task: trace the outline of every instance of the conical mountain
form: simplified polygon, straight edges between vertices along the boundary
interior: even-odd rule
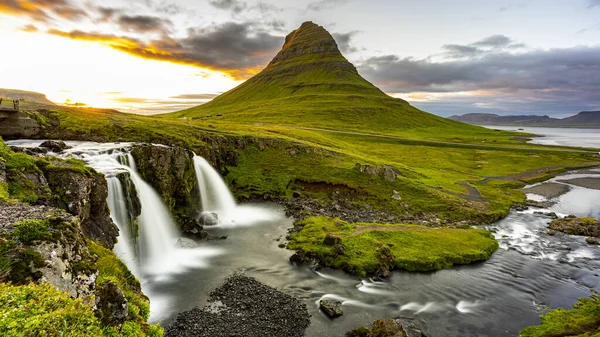
[[[360,76],[354,65],[341,54],[335,41],[329,32],[322,27],[311,22],[306,22],[288,35],[281,50],[262,71],[235,88],[200,106],[170,114],[169,116],[195,118],[220,115],[219,120],[235,123],[250,124],[257,123],[338,129],[373,132],[396,133],[401,130],[429,127],[471,127],[424,112],[411,106],[406,101],[388,96],[375,86]]]

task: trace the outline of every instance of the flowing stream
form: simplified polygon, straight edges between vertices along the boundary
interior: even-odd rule
[[[540,323],[539,314],[548,306],[569,308],[578,298],[590,296],[590,288],[600,289],[600,247],[587,245],[583,237],[546,234],[549,217],[533,213],[537,211],[600,217],[600,190],[571,185],[563,180],[581,177],[600,178],[600,170],[586,170],[555,178],[552,182],[568,185],[570,191],[553,199],[555,203],[547,208],[513,212],[506,218],[490,226],[500,244],[500,248],[488,261],[434,272],[421,273],[397,271],[386,280],[353,277],[342,272],[327,269],[316,271],[291,265],[287,259],[293,252],[278,247],[293,224],[280,206],[269,203],[237,205],[222,180],[204,159],[196,156],[194,162],[200,188],[206,198],[199,201],[204,210],[222,212],[225,216],[220,225],[208,229],[215,236],[228,235],[226,240],[200,242],[196,248],[181,248],[176,245],[178,235],[170,215],[155,191],[138,176],[132,157],[124,161],[129,144],[107,144],[67,142],[75,148],[68,151],[69,155],[84,159],[89,165],[106,174],[109,184],[109,202],[112,218],[122,231],[115,250],[141,280],[143,289],[151,301],[151,321],[166,325],[176,317],[177,313],[205,304],[209,293],[233,272],[240,271],[306,302],[312,317],[306,336],[343,336],[344,332],[383,317],[399,317],[416,322],[430,337],[463,336],[515,336],[523,327]],[[116,174],[123,171],[129,172],[142,204],[139,243],[127,241],[127,198]],[[319,311],[317,303],[322,298],[337,299],[343,302],[344,316],[331,321]],[[40,142],[15,141],[11,145],[37,146]]]

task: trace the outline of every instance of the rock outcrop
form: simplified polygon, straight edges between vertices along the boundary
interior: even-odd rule
[[[383,178],[388,181],[393,182],[395,181],[397,176],[401,174],[392,166],[385,165],[381,167],[377,167],[369,165],[362,165],[358,163],[355,165],[355,169],[361,172],[374,176],[379,176]]]
[[[591,237],[600,237],[600,221],[596,219],[592,218],[578,218],[568,217],[566,218],[553,220],[548,226],[548,228],[553,230],[562,232],[568,234],[575,235],[579,235]]]
[[[3,125],[0,129],[0,137],[7,139],[30,138],[39,134],[43,128],[36,120],[31,118],[28,114],[22,111],[17,112],[0,112],[0,125]]]
[[[98,285],[96,291],[97,296],[95,304],[97,308],[95,312],[96,316],[100,319],[102,323],[108,326],[120,326],[128,319],[128,302],[123,292],[114,281],[107,280]]]
[[[116,241],[118,234],[118,229],[112,221],[110,217],[110,212],[106,202],[108,194],[108,190],[107,183],[103,175],[90,168],[84,170],[67,166],[61,166],[61,162],[56,162],[52,165],[46,165],[41,168],[48,182],[50,189],[54,191],[55,201],[59,207],[66,210],[80,219],[83,233],[90,238],[100,243],[106,247],[112,249]]]
[[[39,218],[30,218],[6,225],[1,230],[2,237],[0,247],[6,257],[10,272],[1,281],[9,281],[17,285],[33,282],[39,283],[48,282],[60,290],[66,291],[74,298],[81,298],[90,304],[94,294],[97,271],[90,267],[92,257],[87,248],[85,240],[80,228],[78,219],[58,209],[46,209],[47,218],[38,219],[45,215],[40,212],[34,212]],[[17,213],[16,219],[24,210],[13,207],[9,209]],[[12,214],[4,214],[8,217],[15,218]]]
[[[142,178],[146,181],[158,192],[162,199],[173,214],[177,222],[181,224],[187,220],[193,218],[198,207],[199,193],[196,181],[196,176],[191,153],[186,149],[179,147],[170,147],[146,144],[137,144],[132,149],[131,154],[135,161],[138,171]]]

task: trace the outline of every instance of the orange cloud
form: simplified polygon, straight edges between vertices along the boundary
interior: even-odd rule
[[[102,44],[119,51],[138,57],[146,59],[162,61],[192,66],[222,72],[237,80],[246,79],[252,76],[258,72],[264,67],[260,64],[266,61],[265,53],[259,57],[255,55],[250,55],[248,59],[237,60],[224,57],[216,57],[212,54],[204,55],[201,53],[196,53],[195,46],[191,47],[189,41],[183,40],[177,40],[164,35],[160,40],[154,40],[147,42],[131,37],[97,33],[90,33],[77,30],[68,32],[55,29],[48,29],[48,34],[76,40],[94,42]],[[228,51],[222,53],[226,56]]]
[[[38,22],[47,22],[53,17],[71,20],[75,20],[88,15],[85,11],[73,5],[68,0],[4,0],[0,2],[0,13],[16,16],[27,16]]]

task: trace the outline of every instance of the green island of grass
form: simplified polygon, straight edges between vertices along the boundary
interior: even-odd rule
[[[300,231],[291,234],[288,248],[302,251],[305,259],[314,259],[322,266],[340,269],[361,276],[372,274],[383,274],[387,271],[398,269],[413,271],[432,271],[477,261],[487,260],[498,247],[498,243],[489,231],[481,229],[465,228],[434,228],[418,225],[350,223],[336,219],[321,217],[310,217],[299,223]]]

